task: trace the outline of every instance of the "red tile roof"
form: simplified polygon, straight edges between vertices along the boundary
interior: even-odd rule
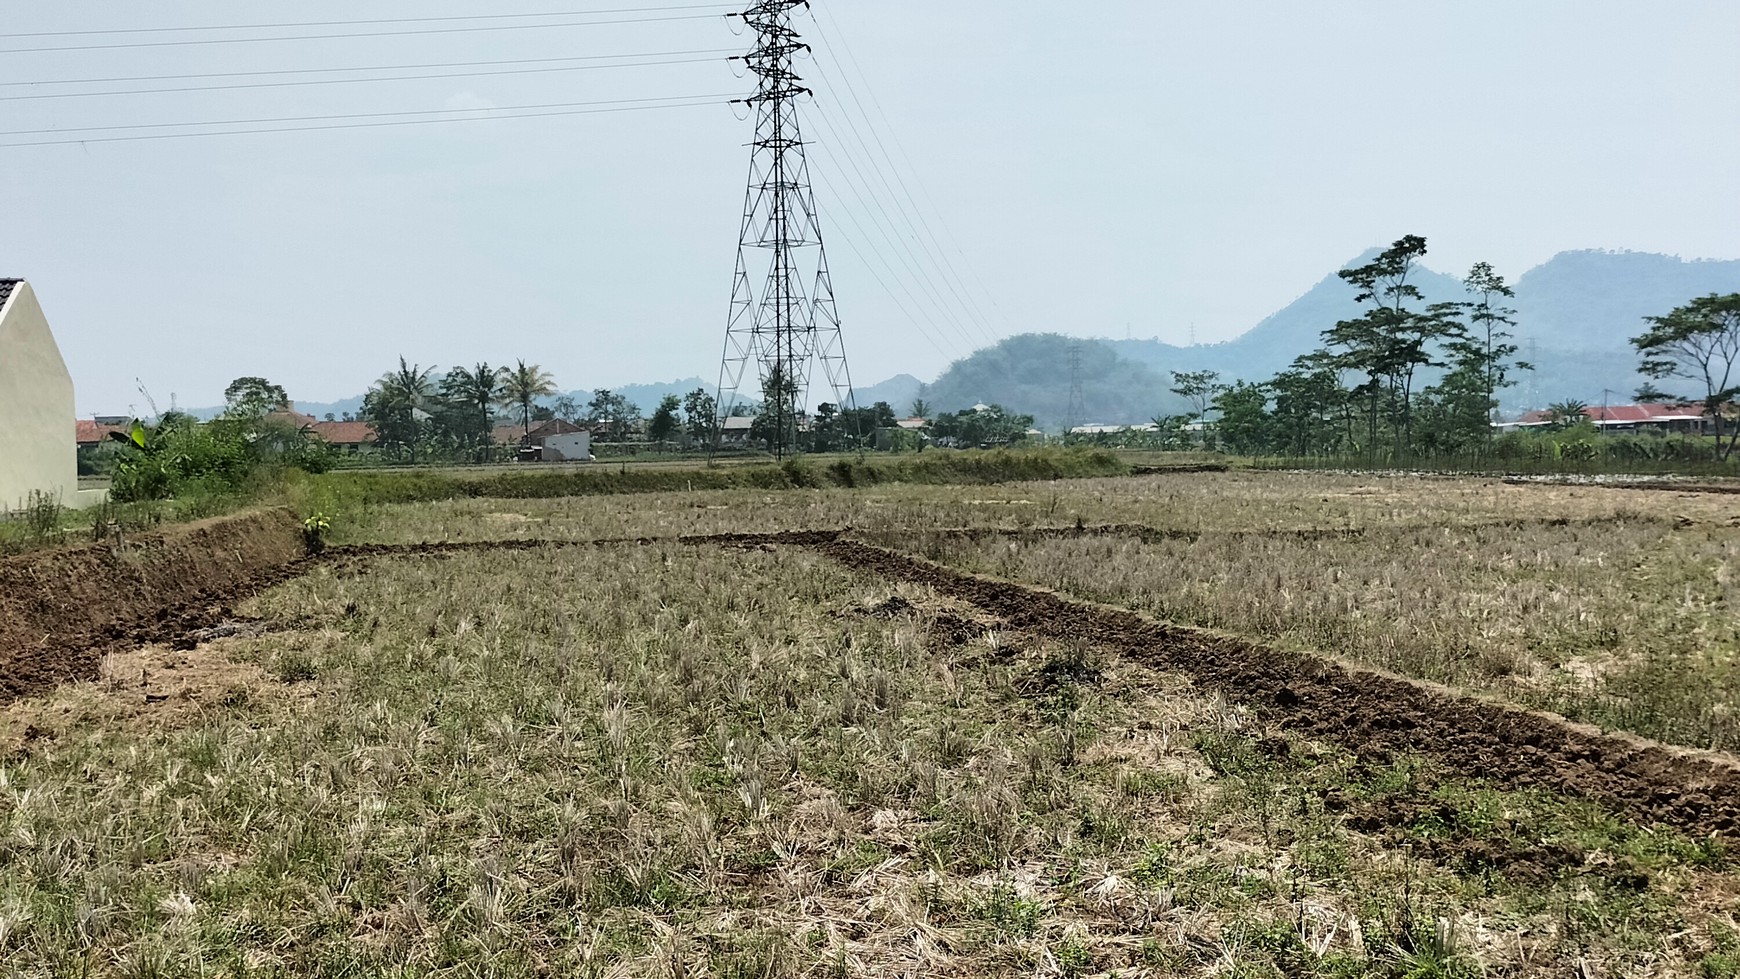
[[[1691,420],[1703,417],[1703,408],[1699,403],[1684,404],[1650,404],[1634,405],[1586,406],[1582,412],[1586,418],[1598,423],[1605,422],[1609,424],[1629,424]],[[1546,424],[1555,421],[1554,413],[1547,410],[1528,412],[1519,420],[1519,424]]]
[[[130,432],[130,426],[100,425],[96,421],[84,420],[77,420],[76,425],[76,444],[83,446],[99,444],[108,440],[110,432],[125,434]]]
[[[343,446],[369,444],[376,440],[376,432],[371,424],[364,422],[344,422],[314,422],[306,426],[312,434],[330,444]]]

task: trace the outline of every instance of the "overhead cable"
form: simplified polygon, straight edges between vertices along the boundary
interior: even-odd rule
[[[709,9],[730,10],[735,5],[715,2],[703,4],[674,5],[478,15],[264,24],[210,25],[179,27],[127,28],[23,33],[14,32],[7,36],[14,38],[69,37],[128,34],[179,33],[203,31],[298,29],[331,27],[375,26],[389,24],[401,24],[588,16],[628,13],[644,13]]]
[[[245,37],[136,42],[118,44],[84,45],[0,49],[0,54],[15,54],[126,49],[271,42],[461,34],[492,32],[706,20],[716,19],[721,15],[705,14],[595,21],[446,28],[374,32],[339,33],[269,37]]]
[[[233,120],[215,120],[174,123],[157,123],[94,127],[76,127],[57,129],[6,131],[0,132],[0,137],[55,134],[74,132],[104,132],[211,126],[262,125],[291,122],[384,118],[391,116],[424,116],[465,112],[556,109],[615,104],[642,103],[684,98],[705,99],[726,99],[732,97],[731,93],[712,95],[677,96],[496,107],[401,111]]]
[[[826,143],[813,143],[833,166],[879,233],[906,268],[910,278],[922,291],[926,289],[935,309],[953,329],[970,351],[977,345],[955,315],[951,313],[929,278],[922,270],[922,263],[903,240],[886,210],[877,199],[853,154],[846,152],[845,158],[859,179],[855,184],[839,158]],[[822,121],[836,140],[841,139],[824,113],[818,112],[812,117]],[[895,277],[906,288],[906,279]],[[874,248],[874,242],[866,238],[866,244]],[[936,326],[935,318],[931,318],[932,325]]]
[[[736,48],[718,48],[564,57],[462,62],[444,62],[401,65],[375,65],[326,68],[260,70],[253,71],[131,76],[117,76],[77,79],[49,79],[22,81],[0,81],[0,87],[12,87],[46,85],[101,84],[165,81],[175,81],[373,71],[418,70],[510,66],[624,59],[629,58],[662,58],[736,53]]]
[[[293,81],[265,82],[129,90],[34,94],[14,96],[0,96],[0,101],[21,101],[176,93],[243,90],[454,78],[466,78],[542,74],[593,70],[715,63],[718,57],[656,61],[577,65],[552,67],[453,72],[409,75],[387,75],[376,77],[313,79]]]
[[[851,48],[849,41],[841,33],[839,47],[861,80],[865,82],[865,89],[871,101],[889,132],[889,138],[895,145],[929,206],[929,210],[935,213],[945,232],[955,244],[955,250],[967,264],[968,268],[979,288],[993,306],[1000,310],[995,298],[959,245],[940,210],[935,205],[922,178],[899,138],[898,133],[888,122],[887,116],[868,81]],[[948,257],[947,250],[931,228],[925,209],[919,207],[917,201],[913,200],[913,206],[919,217],[924,230],[941,254],[944,267],[960,286],[969,296],[972,290],[967,287],[953,261]],[[846,74],[844,63],[833,53],[832,35],[824,32],[817,16],[813,16],[819,37],[826,45],[842,75]],[[972,313],[977,315],[980,324],[995,343],[997,332],[987,321],[983,311],[974,299]],[[855,90],[850,85],[848,80],[848,90],[857,104],[874,136],[877,131],[874,122],[864,110]],[[890,156],[889,163],[908,198],[913,198],[900,169]],[[877,134],[878,145],[887,157],[887,149]],[[822,65],[817,61],[818,70],[822,70]],[[832,20],[832,13],[826,15]]]
[[[328,125],[317,125],[259,129],[220,129],[202,132],[166,133],[126,136],[92,137],[0,143],[0,148],[107,143],[190,138],[358,129],[524,119],[722,105],[718,97],[694,97],[697,101],[671,101],[665,104],[630,105],[531,112],[507,115],[485,115],[456,118],[430,119],[413,119]],[[481,110],[452,110],[476,112]]]
[[[949,305],[940,293],[946,290],[953,296],[955,303],[984,340],[992,344],[998,342],[995,334],[975,313],[957,285],[949,280],[943,270],[946,262],[946,257],[941,258],[933,252],[918,229],[923,220],[922,212],[914,201],[910,212],[890,180],[886,171],[845,106],[841,102],[839,112],[841,120],[851,132],[868,163],[877,176],[914,240],[925,253],[928,262],[919,259],[916,251],[912,251],[916,262],[925,269],[925,283],[942,306]],[[827,124],[833,127],[827,107],[818,100],[818,116]],[[928,272],[933,267],[944,288],[939,290]],[[819,60],[815,63],[829,84],[833,86],[835,80],[828,76]],[[888,169],[897,169],[883,147],[882,157],[888,162]],[[880,138],[872,129],[871,134],[881,147]],[[843,135],[836,129],[835,137],[844,141]],[[851,154],[853,166],[857,167],[856,154]],[[918,221],[913,218],[912,211],[919,211]],[[864,125],[869,126],[870,122],[866,115]],[[909,191],[905,196],[909,202],[911,198]],[[901,180],[896,172],[896,181]]]

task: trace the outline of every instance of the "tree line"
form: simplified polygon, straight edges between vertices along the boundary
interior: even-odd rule
[[[700,388],[682,397],[666,395],[648,418],[631,400],[608,389],[597,389],[585,405],[558,390],[553,377],[538,365],[518,359],[512,367],[496,367],[485,363],[453,368],[437,379],[436,368],[411,363],[401,356],[399,365],[375,382],[365,396],[359,419],[374,427],[377,445],[387,457],[410,462],[443,460],[481,462],[495,461],[504,452],[494,433],[499,422],[506,418],[521,429],[521,443],[527,442],[535,426],[556,419],[590,428],[597,442],[625,442],[642,437],[659,444],[711,442],[717,426],[715,398]]]
[[[1295,359],[1288,368],[1266,381],[1224,384],[1216,371],[1172,372],[1173,392],[1190,404],[1191,414],[1154,418],[1160,440],[1180,447],[1209,441],[1238,454],[1391,456],[1400,457],[1478,453],[1490,445],[1499,394],[1534,366],[1516,358],[1514,290],[1487,262],[1476,263],[1463,279],[1465,299],[1428,303],[1412,280],[1427,249],[1426,238],[1410,235],[1397,241],[1366,264],[1337,273],[1354,291],[1361,313],[1324,329],[1320,347]],[[1647,318],[1649,329],[1631,340],[1642,360],[1639,371],[1653,379],[1681,378],[1701,387],[1693,398],[1678,398],[1647,385],[1637,391],[1638,401],[1695,401],[1713,421],[1718,458],[1728,458],[1740,437],[1740,427],[1729,423],[1740,384],[1734,369],[1740,354],[1740,294],[1701,298],[1663,316]],[[1581,415],[1581,404],[1554,405],[1557,416]]]

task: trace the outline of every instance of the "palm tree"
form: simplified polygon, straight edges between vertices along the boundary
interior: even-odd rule
[[[476,439],[480,449],[487,448],[490,434],[490,423],[493,409],[501,399],[506,370],[480,362],[471,369],[455,368],[442,383],[442,395],[453,405],[464,409],[467,428]]]
[[[1549,406],[1548,411],[1550,419],[1556,427],[1563,428],[1573,427],[1585,420],[1587,405],[1580,400],[1570,399]]]
[[[424,409],[434,394],[431,376],[435,367],[426,368],[410,364],[401,356],[399,367],[383,376],[365,398],[364,413],[376,427],[378,443],[408,448],[415,460],[417,434],[416,413]]]
[[[538,366],[519,359],[514,368],[503,370],[503,387],[498,401],[506,407],[519,407],[527,443],[530,436],[530,415],[533,403],[538,399],[556,394],[553,377]]]

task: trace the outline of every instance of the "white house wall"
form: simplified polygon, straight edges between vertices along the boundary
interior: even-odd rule
[[[75,404],[72,380],[44,315],[28,282],[19,282],[0,312],[0,510],[20,508],[35,490],[47,493],[70,507],[78,501]]]

